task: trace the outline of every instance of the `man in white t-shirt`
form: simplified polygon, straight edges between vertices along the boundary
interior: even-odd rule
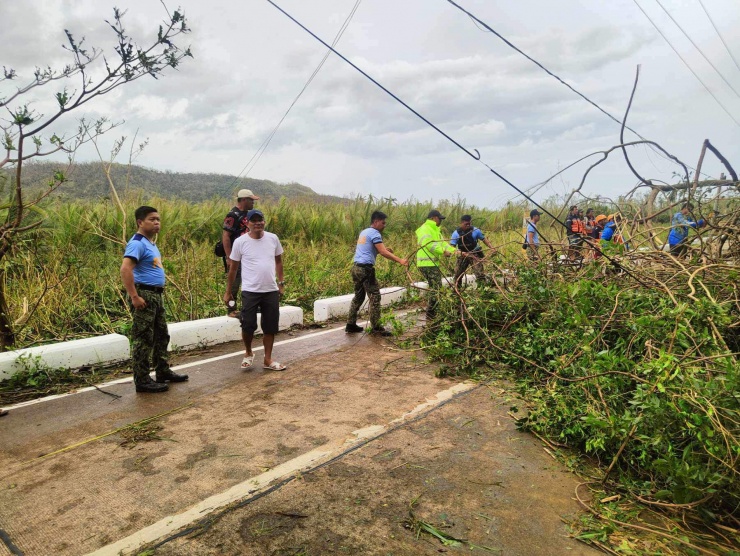
[[[283,248],[277,235],[265,231],[265,222],[263,212],[253,209],[248,212],[249,232],[235,239],[229,259],[241,264],[230,265],[224,302],[228,305],[229,301],[233,299],[232,287],[236,278],[237,268],[241,268],[241,287],[242,305],[241,318],[242,336],[245,347],[245,354],[241,366],[242,370],[253,366],[254,356],[251,347],[253,336],[257,328],[257,313],[261,312],[261,325],[263,334],[264,358],[264,369],[282,371],[287,367],[271,358],[275,335],[278,331],[280,297],[284,291],[284,281],[282,256]]]

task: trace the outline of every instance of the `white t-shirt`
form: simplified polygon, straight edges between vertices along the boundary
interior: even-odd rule
[[[283,253],[283,248],[277,235],[265,231],[263,236],[259,239],[254,239],[245,234],[236,239],[232,247],[230,259],[241,263],[242,291],[261,293],[277,291],[276,271],[275,258]]]

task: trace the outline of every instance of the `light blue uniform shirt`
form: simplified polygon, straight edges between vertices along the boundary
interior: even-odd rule
[[[133,273],[135,283],[152,286],[165,287],[165,274],[161,259],[161,255],[156,245],[150,242],[144,235],[136,233],[128,243],[124,254],[124,258],[129,258],[136,262]]]
[[[540,246],[540,241],[538,232],[535,225],[533,223],[529,222],[527,226],[527,243],[530,243],[529,238],[529,233],[533,231],[533,235],[534,245]]]
[[[472,233],[466,232],[471,234],[472,239],[478,242],[486,238],[485,236],[479,228],[473,227]],[[460,239],[460,235],[457,229],[451,235],[450,245],[457,246],[457,244]],[[476,246],[476,250],[481,250],[480,246]]]
[[[358,264],[367,264],[374,265],[378,251],[376,247],[377,244],[383,243],[382,237],[379,231],[374,228],[370,227],[361,232],[358,239],[354,258],[354,262]]]

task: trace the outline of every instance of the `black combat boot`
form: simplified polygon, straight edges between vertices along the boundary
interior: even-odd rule
[[[171,370],[169,370],[163,373],[157,373],[155,379],[157,383],[174,382],[183,382],[189,380],[189,376],[186,374],[178,374]]]
[[[348,333],[359,333],[364,332],[364,328],[360,326],[355,323],[348,323],[345,327],[345,332]]]
[[[166,392],[169,388],[168,384],[156,382],[148,376],[140,381],[135,381],[135,386],[136,392],[153,393]]]

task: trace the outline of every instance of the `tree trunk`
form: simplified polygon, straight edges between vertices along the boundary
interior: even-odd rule
[[[15,338],[5,296],[5,279],[4,274],[0,271],[0,352],[7,351],[12,348],[15,343]]]

